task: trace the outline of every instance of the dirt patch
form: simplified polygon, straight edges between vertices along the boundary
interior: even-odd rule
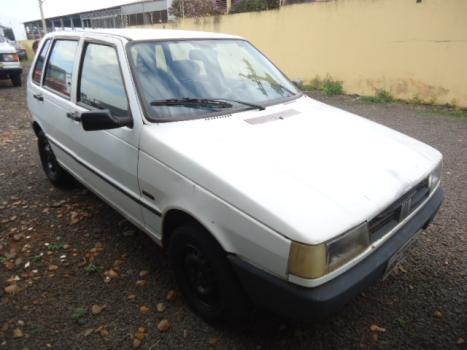
[[[350,97],[315,97],[399,130],[433,145],[442,151],[445,157],[443,185],[447,192],[445,203],[433,224],[421,237],[418,246],[412,250],[399,273],[369,289],[334,316],[318,322],[290,322],[263,312],[257,312],[249,322],[237,327],[212,327],[195,317],[178,294],[164,254],[153,242],[90,192],[79,186],[69,191],[54,189],[45,178],[38,159],[35,136],[31,128],[25,98],[25,88],[12,88],[9,81],[1,81],[0,89],[0,349],[127,349],[137,347],[142,349],[179,348],[195,349],[212,347],[257,349],[284,348],[407,348],[460,348],[467,335],[466,308],[467,283],[465,254],[467,226],[467,121],[433,112],[428,116],[422,113],[428,108],[401,104],[371,105]]]

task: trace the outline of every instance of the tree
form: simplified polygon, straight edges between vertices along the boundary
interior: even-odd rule
[[[170,13],[175,16],[179,18],[188,17],[200,17],[207,16],[218,15],[224,12],[218,8],[217,8],[215,0],[174,0],[170,9]]]
[[[278,8],[280,4],[278,0],[238,0],[234,2],[233,1],[233,5],[230,10],[230,13],[235,13],[248,12],[268,10]]]

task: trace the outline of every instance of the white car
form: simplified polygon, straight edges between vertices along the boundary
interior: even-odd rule
[[[10,79],[14,86],[21,86],[22,84],[21,73],[22,75],[22,67],[20,61],[20,59],[14,46],[11,45],[4,37],[0,36],[0,79]]]
[[[317,317],[333,311],[389,272],[419,231],[428,225],[441,205],[443,194],[440,184],[442,155],[430,146],[388,128],[307,97],[249,42],[237,36],[210,33],[170,30],[125,29],[119,30],[51,33],[44,37],[28,78],[27,97],[43,167],[48,178],[56,185],[66,185],[72,176],[92,190],[167,250],[178,284],[187,302],[198,315],[211,322],[244,317],[250,302],[290,317]]]

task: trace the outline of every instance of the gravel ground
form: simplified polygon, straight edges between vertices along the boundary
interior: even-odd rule
[[[12,88],[10,81],[0,81],[0,349],[97,349],[132,349],[134,341],[142,349],[173,348],[244,348],[249,349],[294,348],[406,348],[464,348],[467,335],[466,271],[467,193],[467,119],[450,116],[447,110],[395,103],[378,105],[365,103],[354,97],[344,96],[328,98],[316,93],[314,97],[406,133],[438,148],[445,156],[443,184],[447,194],[445,202],[434,222],[424,233],[397,273],[365,292],[335,315],[317,322],[290,322],[264,312],[256,312],[251,321],[236,327],[212,327],[195,317],[177,294],[176,287],[163,252],[148,238],[95,196],[80,186],[70,190],[55,190],[46,179],[40,165],[25,99],[25,88]],[[163,333],[156,327],[165,318],[172,326]],[[158,302],[167,308],[162,312],[156,310]],[[16,275],[18,280],[7,280]]]

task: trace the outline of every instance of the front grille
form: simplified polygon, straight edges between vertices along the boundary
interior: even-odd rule
[[[427,178],[421,182],[393,203],[382,212],[372,219],[369,223],[370,241],[373,242],[379,239],[390,231],[400,222],[413,212],[429,195],[429,180]]]

